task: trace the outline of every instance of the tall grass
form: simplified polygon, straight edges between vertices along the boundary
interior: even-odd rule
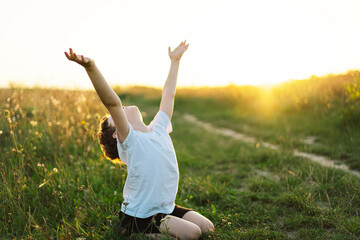
[[[299,123],[295,116],[303,116],[306,110],[310,113],[301,121],[313,123],[317,113],[337,120],[330,124],[347,124],[353,135],[356,130],[356,113],[348,119],[343,118],[345,109],[358,104],[358,83],[350,76],[328,76],[334,83],[325,90],[326,80],[308,80],[313,86],[311,91],[304,93],[307,81],[291,83],[266,91],[253,87],[238,87],[195,89],[183,89],[178,92],[173,120],[174,131],[172,137],[177,153],[181,176],[176,203],[195,209],[213,221],[216,226],[215,231],[203,238],[229,239],[355,239],[360,235],[359,216],[360,210],[359,179],[339,170],[327,169],[303,159],[291,156],[287,151],[279,152],[262,148],[261,144],[253,146],[215,135],[193,126],[183,119],[182,114],[188,112],[220,126],[225,126],[238,130],[244,130],[243,125],[249,123],[249,132],[264,138],[264,130],[271,127],[270,119],[287,119],[289,127]],[[93,91],[78,91],[47,89],[0,89],[2,108],[0,115],[0,212],[0,239],[126,239],[117,232],[118,214],[122,200],[122,191],[126,176],[126,167],[114,164],[105,159],[97,142],[96,135],[99,119],[107,112]],[[158,89],[137,87],[130,89],[118,88],[117,91],[125,104],[136,104],[143,112],[145,122],[149,123],[158,109],[161,93]],[[267,136],[277,138],[282,129],[275,124]],[[264,113],[266,99],[269,95],[273,100]],[[353,156],[358,160],[360,154],[353,150]],[[314,131],[311,125],[303,131]],[[258,131],[250,129],[254,125]]]
[[[234,129],[257,137],[261,140],[269,141],[289,149],[297,148],[305,151],[328,156],[333,159],[343,161],[352,168],[359,170],[360,140],[360,88],[359,71],[351,71],[345,74],[318,77],[314,76],[308,79],[287,82],[270,88],[264,88],[249,86],[231,86],[219,88],[184,89],[178,92],[177,106],[179,110],[194,114],[203,120],[212,122],[216,125],[222,127],[230,126]],[[309,137],[315,139],[314,144],[304,144],[304,140]],[[204,103],[212,107],[203,108]],[[190,103],[193,108],[187,108]]]
[[[3,196],[0,234],[9,238],[49,238],[56,236],[63,238],[76,231],[79,236],[90,234],[96,235],[96,230],[84,231],[79,224],[87,215],[86,224],[90,226],[99,221],[106,226],[109,216],[103,216],[103,210],[109,207],[103,199],[99,200],[93,190],[95,188],[100,188],[103,183],[102,175],[109,179],[109,167],[105,168],[104,160],[98,149],[98,145],[95,136],[97,125],[101,114],[105,112],[94,92],[67,91],[42,89],[35,90],[21,89],[1,90],[1,99],[4,100],[1,127],[1,171],[2,187],[1,192]],[[118,189],[124,180],[124,176],[112,173],[111,178],[118,181]],[[121,196],[115,196],[107,201],[113,201]],[[96,168],[98,173],[94,175],[92,168]],[[114,185],[111,181],[108,185]],[[90,179],[93,184],[89,185]]]
[[[179,91],[177,95],[196,98],[210,98],[217,102],[227,104],[237,109],[240,109],[239,114],[274,115],[280,114],[285,112],[289,112],[303,110],[325,113],[332,109],[339,109],[345,106],[355,105],[353,109],[359,104],[360,90],[359,79],[360,75],[360,71],[350,71],[345,74],[334,75],[332,74],[322,77],[312,76],[311,78],[302,80],[294,80],[290,81],[270,87],[240,86],[230,85],[226,87],[218,88],[220,87],[212,88],[207,87],[199,88],[184,88]],[[356,117],[354,120],[358,120]]]

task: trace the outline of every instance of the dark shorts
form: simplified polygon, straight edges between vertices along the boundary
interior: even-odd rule
[[[192,211],[192,209],[184,208],[177,205],[175,205],[175,207],[172,213],[168,214],[159,213],[147,218],[141,218],[133,217],[124,213],[120,211],[119,213],[120,227],[121,231],[127,230],[124,234],[129,235],[133,233],[147,233],[145,234],[154,233],[160,233],[159,226],[160,228],[161,221],[166,215],[170,215],[175,216],[181,218],[189,211]]]

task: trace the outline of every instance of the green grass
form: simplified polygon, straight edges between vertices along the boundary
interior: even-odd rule
[[[296,149],[312,153],[328,156],[332,159],[341,161],[355,170],[360,170],[360,163],[359,159],[360,153],[360,125],[351,123],[343,123],[338,119],[325,116],[314,115],[310,113],[302,111],[264,117],[255,113],[251,113],[246,115],[237,113],[242,109],[235,109],[234,106],[208,99],[186,99],[186,97],[179,97],[178,111],[185,112],[194,115],[203,121],[211,123],[217,127],[229,128],[239,132],[244,133],[250,136],[255,136],[260,142],[264,141],[278,145],[285,149]],[[309,137],[314,137],[314,144],[307,144],[303,141]],[[212,106],[207,108],[201,107],[205,105]],[[186,106],[192,105],[191,109]],[[195,100],[198,103],[194,104]]]
[[[359,72],[348,72],[350,73],[335,76],[331,75],[320,78],[314,77],[308,80],[296,81],[281,85],[271,89],[264,89],[253,87],[241,87],[231,86],[223,88],[186,89],[179,91],[177,102],[177,111],[186,112],[194,115],[202,121],[211,122],[214,126],[229,128],[255,137],[259,140],[273,143],[289,150],[296,149],[303,151],[327,156],[346,164],[352,169],[360,171],[360,87]],[[313,138],[313,144],[306,143],[306,138]]]
[[[216,227],[213,233],[203,236],[204,239],[357,239],[360,235],[360,182],[358,178],[340,170],[322,167],[308,160],[292,156],[288,150],[296,145],[284,147],[281,151],[271,150],[211,133],[192,125],[183,118],[183,113],[187,112],[216,125],[247,132],[263,139],[276,142],[277,137],[283,134],[279,127],[266,128],[266,123],[256,122],[243,116],[236,115],[237,110],[226,104],[212,100],[207,96],[193,96],[190,102],[186,95],[178,94],[172,123],[174,131],[171,135],[176,150],[180,171],[180,181],[176,203],[196,210],[211,220]],[[0,154],[1,158],[0,173],[1,178],[0,193],[1,197],[0,239],[126,239],[117,233],[117,216],[122,200],[122,191],[126,176],[126,168],[111,163],[102,156],[95,134],[100,116],[106,112],[93,92],[50,90],[28,90],[15,89],[0,91],[3,110],[0,117]],[[160,91],[139,88],[134,90],[118,89],[125,104],[136,104],[144,113],[144,120],[148,124],[158,109]],[[10,111],[11,126],[5,114],[4,109]],[[289,116],[290,125],[297,125],[296,121]],[[289,138],[301,133],[289,132]],[[248,131],[240,125],[249,124]],[[241,119],[241,124],[229,124]],[[138,236],[141,240],[147,237]]]

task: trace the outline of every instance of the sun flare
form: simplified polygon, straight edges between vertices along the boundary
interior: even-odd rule
[[[53,3],[43,0],[32,2],[20,0],[15,2],[7,2],[1,9],[0,20],[7,23],[1,33],[0,83],[2,87],[7,86],[9,82],[31,86],[53,86],[71,88],[91,88],[91,84],[81,71],[67,62],[63,54],[70,47],[87,56],[94,58],[109,82],[115,85],[143,85],[161,87],[166,77],[168,64],[167,47],[174,46],[186,38],[190,44],[189,50],[182,60],[182,70],[178,81],[178,86],[222,86],[231,84],[242,85],[272,84],[292,79],[301,79],[316,75],[345,72],[352,69],[359,69],[360,41],[360,31],[353,31],[360,28],[360,16],[357,12],[360,6],[360,1],[330,2],[325,0],[313,1],[269,1],[243,2],[231,0],[221,1],[195,1],[186,0],[180,5],[165,0],[147,1],[109,1],[100,4],[96,1],[82,1],[74,2],[69,0]]]

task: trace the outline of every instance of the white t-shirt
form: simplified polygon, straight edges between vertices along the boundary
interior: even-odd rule
[[[150,124],[151,132],[145,133],[134,130],[130,124],[129,134],[123,143],[117,142],[117,147],[121,161],[127,164],[128,175],[124,186],[123,195],[124,201],[120,210],[128,215],[140,218],[146,218],[158,213],[168,214],[172,212],[175,206],[175,198],[177,193],[179,177],[179,172],[174,148],[169,134],[172,130],[172,126],[169,118],[166,113],[159,111],[156,115],[154,119]]]

